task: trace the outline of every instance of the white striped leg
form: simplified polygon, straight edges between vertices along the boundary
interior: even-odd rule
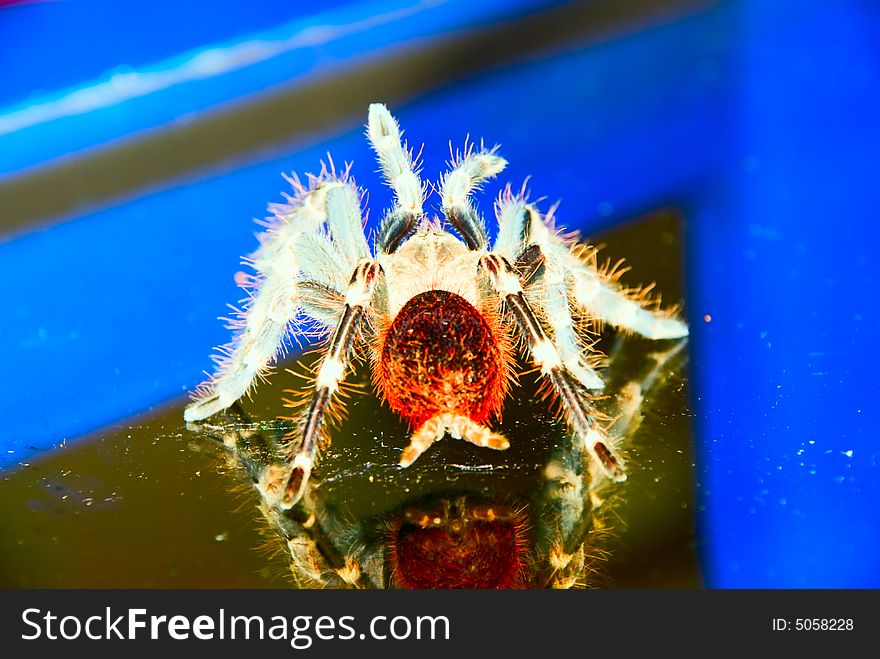
[[[324,202],[326,222],[329,230],[333,237],[333,244],[343,255],[347,264],[354,264],[361,260],[370,258],[371,254],[364,230],[360,193],[352,181],[344,181],[343,185],[329,189]]]
[[[573,297],[576,304],[592,315],[612,325],[636,332],[650,339],[680,338],[688,334],[688,327],[680,320],[643,308],[638,302],[626,296],[617,286],[575,255],[568,244],[560,237],[535,210],[530,215],[529,240],[541,247],[547,259],[565,272],[573,281]]]
[[[526,189],[525,184],[520,193],[515,195],[508,184],[495,203],[495,213],[498,225],[498,230],[494,245],[492,250],[513,262],[518,259],[528,248],[529,231],[531,223],[531,213],[529,205],[525,201]]]
[[[281,508],[290,508],[302,497],[314,463],[320,431],[327,408],[345,376],[349,360],[349,356],[358,325],[368,307],[376,279],[381,271],[377,261],[366,261],[356,268],[346,293],[346,301],[341,317],[328,345],[317,374],[314,391],[303,424],[301,441],[291,459],[291,470],[286,482],[280,503]]]
[[[288,181],[293,185],[296,195],[288,198],[291,204],[270,204],[270,210],[275,213],[275,224],[259,236],[261,247],[250,259],[256,271],[267,276],[274,273],[291,278],[298,277],[331,285],[342,291],[347,284],[352,270],[359,261],[371,257],[363,228],[359,192],[354,183],[346,178],[338,178],[324,167],[320,177],[309,176],[309,187],[304,186],[297,177],[288,177]],[[332,239],[322,230],[325,225]]]
[[[221,348],[216,375],[198,390],[196,400],[185,409],[184,417],[187,422],[202,420],[227,408],[247,392],[255,378],[266,371],[282,349],[287,328],[297,311],[296,290],[294,281],[275,278],[265,280],[256,293],[244,316],[244,329],[228,348]]]
[[[577,304],[587,310],[593,315],[612,325],[630,330],[654,340],[680,338],[688,335],[688,326],[680,320],[644,308],[636,301],[628,297],[611,282],[605,280],[594,270],[576,261],[573,265],[572,272],[574,280],[574,298]],[[577,261],[573,254],[572,260]]]
[[[550,328],[554,343],[564,365],[579,382],[588,389],[602,389],[605,383],[584,357],[584,350],[572,317],[568,282],[566,280],[566,264],[569,248],[551,233],[537,210],[519,197],[512,196],[508,189],[495,206],[499,224],[499,233],[496,244],[509,259],[512,253],[518,268],[526,271],[541,266],[541,286],[535,288],[541,293],[537,300]],[[537,229],[532,231],[532,224],[537,224]]]
[[[471,194],[480,187],[483,182],[498,175],[507,166],[507,161],[491,152],[482,148],[478,153],[466,144],[464,154],[455,157],[452,163],[453,169],[441,178],[441,196],[443,213],[471,250],[484,249],[487,244],[487,236],[484,223],[472,205],[470,199]]]
[[[605,432],[596,420],[594,411],[580,392],[576,379],[566,367],[541,322],[534,313],[526,299],[517,273],[506,258],[490,252],[480,259],[480,265],[486,271],[493,286],[515,317],[518,325],[528,343],[533,361],[541,369],[542,375],[548,378],[561,400],[570,424],[586,450],[597,462],[608,476],[616,481],[626,480],[626,474],[621,461],[609,447]]]
[[[296,180],[292,180],[298,195],[291,205],[275,205],[276,221],[260,238],[262,245],[250,260],[257,274],[241,285],[249,291],[250,300],[232,323],[238,333],[230,344],[218,348],[218,367],[214,375],[197,389],[194,402],[185,409],[184,417],[187,422],[202,420],[226,408],[245,394],[258,376],[264,375],[283,349],[286,334],[299,309],[296,282],[303,270],[309,268],[307,263],[311,250],[300,250],[305,243],[317,240],[316,231],[325,223],[332,208],[357,194],[352,185],[336,180],[315,179],[313,188],[306,190]],[[331,259],[313,259],[326,265],[314,265],[321,274],[327,271],[326,263],[333,265],[344,258],[336,256]],[[349,247],[356,249],[356,243],[349,241]]]
[[[602,389],[605,383],[584,358],[584,350],[574,326],[569,299],[569,293],[563,270],[555,263],[545,263],[544,280],[544,293],[543,304],[545,317],[552,330],[555,345],[563,363],[571,374],[588,389]]]
[[[418,174],[418,163],[414,161],[412,153],[401,140],[401,132],[395,119],[383,104],[376,103],[369,106],[367,137],[376,153],[385,179],[395,194],[395,206],[386,216],[381,225],[378,238],[378,249],[384,253],[392,253],[417,225],[423,215],[424,188]]]

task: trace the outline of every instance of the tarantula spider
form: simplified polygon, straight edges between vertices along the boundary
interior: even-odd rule
[[[594,252],[563,236],[523,195],[512,195],[509,186],[495,204],[498,233],[491,249],[484,222],[470,200],[473,192],[504,169],[507,162],[492,150],[465,148],[439,182],[442,213],[458,237],[424,214],[426,187],[419,178],[419,165],[402,139],[398,124],[383,104],[370,105],[367,134],[396,202],[383,221],[372,253],[364,233],[360,191],[347,176],[325,169],[305,186],[291,178],[296,194],[287,205],[269,206],[275,216],[250,262],[258,275],[241,282],[251,296],[235,324],[239,329],[232,343],[222,348],[217,373],[197,390],[195,401],[184,411],[187,422],[204,419],[234,404],[282,353],[287,336],[309,320],[331,333],[314,382],[314,388],[284,474],[274,473],[261,489],[280,509],[290,508],[302,497],[315,461],[325,415],[333,405],[359,344],[370,346],[374,385],[392,410],[409,422],[414,431],[399,463],[406,468],[446,434],[491,449],[507,449],[508,439],[487,425],[500,414],[512,376],[514,336],[518,333],[577,438],[600,471],[615,481],[625,480],[625,469],[584,392],[604,387],[585,336],[591,322],[605,322],[658,340],[686,336],[688,327],[670,314],[652,310],[614,284],[614,277],[595,268]]]

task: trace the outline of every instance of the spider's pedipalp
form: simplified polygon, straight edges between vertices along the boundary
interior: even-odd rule
[[[509,184],[496,201],[495,208],[495,213],[498,225],[498,230],[495,242],[493,246],[493,251],[503,256],[512,262],[517,261],[527,248],[531,218],[531,212],[528,205],[525,201],[525,188],[517,195],[513,194]]]
[[[564,363],[556,347],[526,299],[516,271],[505,258],[497,254],[490,253],[480,257],[480,265],[488,275],[492,285],[511,311],[527,341],[533,361],[541,370],[542,375],[548,378],[561,401],[568,420],[587,451],[602,467],[607,476],[616,481],[626,480],[626,474],[621,461],[608,446],[604,431],[598,423],[595,414],[579,390],[576,378]]]
[[[514,265],[524,285],[527,286],[533,278],[540,277],[546,260],[545,256],[539,246],[533,244],[526,248],[515,261]]]
[[[340,318],[328,345],[317,374],[314,391],[304,421],[301,440],[291,460],[291,470],[286,482],[280,504],[282,508],[290,508],[302,497],[314,463],[320,431],[327,408],[340,386],[345,376],[358,326],[368,307],[374,286],[381,270],[378,262],[370,260],[358,265],[345,292],[345,304]]]
[[[498,175],[507,166],[507,161],[494,154],[494,150],[482,150],[475,152],[466,145],[464,154],[454,159],[452,163],[453,169],[441,178],[440,189],[442,208],[444,214],[450,223],[462,237],[471,250],[483,249],[487,246],[488,239],[484,223],[470,201],[471,194],[480,187],[483,182]]]
[[[401,467],[408,467],[424,452],[448,433],[453,439],[462,439],[480,447],[502,450],[509,448],[509,442],[506,437],[474,421],[470,417],[451,413],[442,413],[434,416],[426,421],[412,435],[409,444],[402,454],[400,461]]]

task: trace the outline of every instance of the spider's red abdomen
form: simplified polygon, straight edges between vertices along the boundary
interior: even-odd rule
[[[435,415],[448,412],[466,416],[479,424],[498,413],[507,388],[506,337],[502,336],[487,317],[461,296],[445,290],[432,290],[415,295],[401,309],[382,337],[375,372],[379,388],[392,409],[410,422],[416,428]]]

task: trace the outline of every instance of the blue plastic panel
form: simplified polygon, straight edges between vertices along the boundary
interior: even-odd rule
[[[180,11],[174,3],[145,6],[131,14],[129,4],[92,0],[55,11],[52,7],[10,8],[1,29],[10,39],[0,39],[0,61],[24,62],[22,69],[2,67],[10,81],[0,80],[0,87],[30,94],[22,100],[12,97],[6,109],[0,94],[0,179],[23,169],[178,121],[195,119],[191,115],[245,99],[302,78],[323,76],[394,48],[413,47],[419,39],[434,38],[466,28],[475,28],[556,3],[552,0],[496,0],[474,3],[434,0],[378,0],[316,4],[304,11],[293,11],[300,3],[271,3],[255,13],[241,11],[240,3],[222,3],[209,9],[201,1]],[[228,8],[227,19],[213,19],[193,33],[204,41],[197,41],[188,33],[192,20],[206,12],[223,16],[223,5],[238,5]],[[267,7],[275,6],[279,17],[291,17],[290,21],[256,33],[242,32],[243,28],[268,24]],[[76,53],[66,75],[44,75],[55,68],[66,45]],[[149,41],[150,28],[168,22],[168,40]],[[74,84],[39,94],[32,87],[32,79],[45,84]],[[81,54],[81,38],[68,42],[79,29],[96,37]],[[121,63],[108,71],[99,70],[108,57]],[[218,43],[205,39],[236,36]],[[193,48],[180,53],[174,46]],[[242,16],[241,26],[231,19]]]
[[[154,67],[158,61],[177,59],[181,53],[195,52],[209,44],[231,43],[259,32],[272,30],[289,21],[309,22],[311,16],[357,4],[357,0],[324,0],[314,3],[267,0],[250,4],[245,12],[237,0],[153,0],[148,3],[127,3],[114,0],[75,0],[60,2],[42,0],[0,0],[0,61],[15,63],[0,69],[0,107],[26,106],[44,101],[66,90],[80,88],[118,72],[129,72]]]
[[[880,422],[874,383],[878,373],[876,349],[880,335],[880,308],[872,295],[878,281],[876,214],[880,204],[876,170],[880,149],[880,51],[880,15],[874,2],[813,2],[808,11],[792,2],[750,2],[739,6],[740,41],[730,60],[736,74],[735,119],[729,130],[737,135],[721,178],[697,197],[690,232],[692,320],[695,324],[693,363],[700,448],[706,565],[713,585],[736,587],[880,587],[880,470],[880,451],[875,434]],[[701,314],[711,314],[711,322],[699,322]]]

